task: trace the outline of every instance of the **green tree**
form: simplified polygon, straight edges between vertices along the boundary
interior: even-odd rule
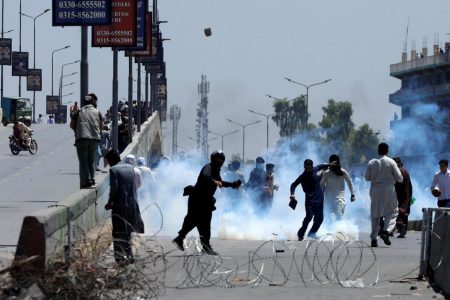
[[[306,111],[306,100],[303,95],[296,98],[288,101],[286,98],[282,99],[278,99],[274,101],[273,105],[275,114],[272,118],[273,120],[280,129],[279,133],[281,137],[291,137],[296,134],[301,130],[305,129],[303,122]]]
[[[322,107],[324,114],[320,123],[319,121],[319,126],[324,130],[325,138],[329,141],[335,139],[339,139],[342,141],[346,141],[354,128],[354,124],[352,120],[353,108],[352,110],[352,105],[349,101],[337,102],[333,99],[329,99],[326,107]]]
[[[349,157],[348,159],[352,165],[365,164],[367,163],[368,159],[370,159],[377,156],[377,145],[379,144],[378,133],[376,133],[371,129],[367,123],[365,123],[356,130],[352,131],[347,142],[347,152]]]

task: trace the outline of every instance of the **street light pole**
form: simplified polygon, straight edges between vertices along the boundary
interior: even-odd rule
[[[52,51],[51,66],[51,95],[53,95],[54,91],[54,67],[53,69],[54,63],[54,53],[68,48],[71,46],[69,45],[66,46]]]
[[[61,95],[62,97],[62,78],[66,76],[63,75],[64,68],[67,64],[68,65],[74,64],[80,62],[80,60],[77,60],[72,62],[64,64],[61,67],[61,71],[59,83],[59,102],[57,103],[61,104],[62,102]],[[75,72],[71,74],[73,75],[77,73]]]
[[[249,109],[248,111],[254,114],[262,116],[266,118],[266,141],[267,151],[269,148],[269,122],[268,124],[269,117],[276,115],[274,114],[265,114],[253,111],[254,110]]]
[[[21,12],[21,15],[25,16],[32,19],[33,21],[33,34],[34,40],[33,45],[34,43],[33,50],[33,69],[37,68],[36,67],[36,19],[48,12],[51,9],[45,9],[42,13],[34,17],[31,16],[27,14]],[[33,123],[36,123],[35,118],[35,90],[33,90],[33,111],[32,115],[33,117],[32,119]]]
[[[308,109],[309,93],[309,89],[310,87],[326,83],[332,80],[330,79],[328,79],[324,81],[308,85],[298,82],[295,81],[288,78],[284,77],[284,79],[290,82],[295,84],[300,85],[306,88],[306,102],[305,107],[306,105],[306,110],[304,120],[305,129],[309,128],[308,127]]]
[[[256,124],[260,122],[261,122],[261,120],[255,121],[250,123],[244,124],[239,123],[231,120],[232,119],[227,119],[227,121],[233,124],[241,126],[243,131],[243,152],[242,150],[243,155],[242,159],[244,164],[245,164],[245,128],[250,125]]]
[[[224,138],[225,136],[233,134],[238,132],[240,130],[234,130],[234,131],[223,134],[216,133],[209,130],[207,131],[210,133],[221,137],[221,149],[223,152],[224,148]]]

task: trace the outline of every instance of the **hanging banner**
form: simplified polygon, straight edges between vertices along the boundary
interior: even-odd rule
[[[40,69],[29,69],[27,73],[27,91],[42,91],[42,70]]]
[[[67,105],[58,105],[57,107],[57,111],[55,114],[55,123],[58,124],[63,124],[67,123]]]
[[[12,45],[12,39],[8,38],[0,38],[0,65],[11,65],[11,61]]]
[[[46,114],[56,114],[58,113],[59,97],[60,96],[48,95],[46,97]]]
[[[151,12],[147,12],[148,3],[147,5],[147,0],[137,0],[137,41],[136,46],[132,47],[121,48],[118,50],[129,50],[138,51],[136,50],[142,51],[147,49],[147,42],[148,38],[151,38],[151,23],[150,26],[150,31],[147,35],[148,29],[148,18],[149,18],[148,14],[150,14],[150,23],[151,21]]]
[[[160,32],[159,31],[156,35],[155,32],[152,37],[152,53],[150,56],[146,56],[138,57],[140,58],[139,59],[146,68],[149,67],[149,69],[153,69],[153,72],[160,72],[162,63],[163,63],[164,59],[164,49],[162,43],[162,36]],[[138,59],[138,58],[136,58],[136,63]]]
[[[136,46],[137,40],[137,0],[111,0],[112,9],[112,21],[110,26],[92,26],[92,47],[123,47]]]
[[[146,21],[145,28],[146,26],[145,35],[145,46],[144,46],[139,49],[137,49],[137,47],[126,48],[125,55],[127,57],[131,55],[136,57],[141,56],[147,56],[151,55],[152,39],[152,14],[151,12],[147,12]],[[139,38],[139,33],[138,35],[138,40]],[[139,41],[138,44],[139,46]]]
[[[105,25],[111,25],[111,0],[52,0],[52,26],[82,26]]]
[[[28,68],[28,52],[19,52],[13,51],[12,54],[12,76],[27,76]]]

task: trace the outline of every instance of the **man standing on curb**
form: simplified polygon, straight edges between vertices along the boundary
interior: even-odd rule
[[[84,98],[85,105],[72,116],[70,126],[75,132],[75,143],[79,164],[80,189],[95,187],[96,153],[98,144],[101,139],[101,131],[103,127],[103,118],[101,113],[96,108],[97,97],[93,92]]]
[[[131,240],[131,232],[144,233],[144,225],[141,216],[139,206],[137,200],[137,192],[135,182],[135,175],[134,166],[127,163],[122,163],[119,154],[116,150],[112,149],[104,156],[110,166],[110,191],[108,203],[105,206],[106,211],[112,209],[112,230],[114,253],[116,262],[120,264],[134,262]]]
[[[396,224],[396,220],[398,212],[398,203],[395,188],[395,182],[403,182],[403,177],[395,161],[387,156],[389,149],[387,143],[380,143],[378,146],[378,150],[379,158],[370,160],[366,169],[365,178],[367,181],[371,181],[370,193],[371,203],[371,220],[372,224],[371,241],[371,247],[378,247],[377,238],[380,231],[380,218],[384,218],[384,225],[380,234],[380,237],[386,245],[391,245],[391,242],[389,238],[390,233],[394,230]]]

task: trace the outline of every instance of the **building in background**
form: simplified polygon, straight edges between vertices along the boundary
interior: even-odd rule
[[[402,62],[390,65],[390,75],[401,80],[401,88],[394,93],[389,95],[389,102],[401,107],[401,115],[395,114],[390,126],[393,132],[390,154],[403,157],[410,164],[416,164],[420,171],[420,163],[424,170],[424,164],[433,164],[428,167],[436,169],[438,160],[442,158],[450,159],[450,43],[445,43],[444,49],[440,48],[436,42],[430,55],[425,44],[421,53],[417,52],[413,46],[409,59],[405,48],[402,54]]]

